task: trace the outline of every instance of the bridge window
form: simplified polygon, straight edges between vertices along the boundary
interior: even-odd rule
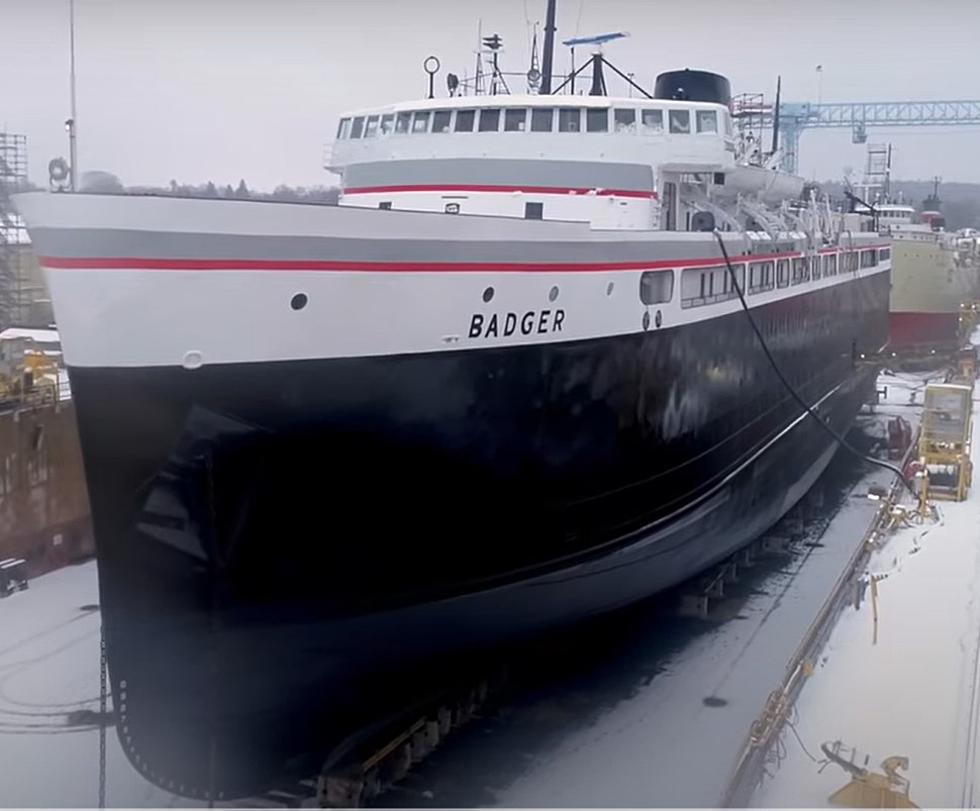
[[[550,108],[533,108],[531,114],[531,131],[536,132],[551,132],[553,129],[554,109]]]
[[[350,118],[342,118],[338,124],[337,139],[345,139],[349,136],[351,120]]]
[[[433,118],[432,133],[448,133],[450,129],[452,110],[439,110],[434,113]]]
[[[643,109],[641,115],[642,126],[644,134],[660,133],[664,132],[663,111],[658,109]]]
[[[636,132],[636,110],[628,108],[618,108],[614,110],[614,128],[616,132]]]
[[[676,134],[689,134],[691,130],[690,111],[686,110],[669,110],[669,120],[670,132]]]
[[[820,256],[810,256],[808,259],[808,265],[812,279],[817,280],[821,278],[821,273]]]
[[[890,248],[884,248],[879,250],[879,261],[883,262],[885,261],[889,261],[891,256],[890,252]]]
[[[525,219],[534,220],[543,220],[543,203],[537,202],[527,202],[525,205]]]
[[[862,268],[867,268],[874,267],[877,262],[877,251],[873,249],[871,250],[865,250],[861,252],[860,264]]]
[[[394,119],[394,114],[386,114],[382,116],[380,123],[380,134],[385,135],[392,134]]]
[[[458,110],[456,114],[455,127],[455,132],[472,132],[474,127],[475,121],[476,111],[471,108],[466,110]]]
[[[639,292],[641,301],[645,305],[652,305],[670,302],[672,298],[674,283],[674,270],[661,270],[659,271],[646,271],[641,274]]]
[[[838,271],[838,260],[836,254],[830,254],[825,258],[828,260],[825,275],[837,275]]]
[[[511,132],[526,130],[527,108],[510,108],[505,110],[504,123],[504,131]]]
[[[581,132],[581,108],[559,108],[559,132]]]
[[[397,114],[395,129],[395,134],[401,134],[408,133],[410,128],[411,114],[410,112],[402,112]]]
[[[608,132],[608,108],[599,109],[591,108],[586,109],[586,123],[588,132]]]
[[[351,139],[358,139],[362,137],[364,121],[364,117],[357,117],[353,119],[351,133]]]
[[[697,129],[698,133],[708,133],[717,134],[718,130],[717,112],[713,110],[697,110],[696,115]]]
[[[499,130],[500,112],[500,108],[494,108],[490,109],[484,109],[480,111],[479,125],[478,128],[480,132],[495,132]]]
[[[429,124],[430,114],[428,111],[417,111],[413,114],[412,125],[412,133],[415,134],[423,133],[427,132]]]
[[[364,133],[364,138],[369,138],[377,135],[379,119],[379,115],[377,115],[367,117]]]

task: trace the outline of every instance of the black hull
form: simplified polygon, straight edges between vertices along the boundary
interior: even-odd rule
[[[674,329],[593,341],[380,358],[175,369],[72,369],[98,544],[103,607],[122,743],[136,765],[156,782],[187,795],[239,796],[258,790],[298,755],[329,747],[350,730],[400,699],[392,685],[416,663],[517,638],[615,609],[654,594],[727,556],[778,520],[808,489],[835,453],[829,436],[796,408],[770,370],[741,312]],[[833,428],[845,431],[873,385],[873,374],[854,363],[859,353],[878,350],[887,331],[888,279],[885,275],[819,290],[755,310],[778,361]]]

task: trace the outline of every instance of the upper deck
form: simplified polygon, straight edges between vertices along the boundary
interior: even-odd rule
[[[347,165],[378,160],[469,157],[566,160],[636,163],[678,171],[721,171],[732,165],[734,150],[730,112],[725,105],[701,102],[582,96],[500,95],[425,100],[391,105],[344,114],[340,120],[328,168],[342,173]]]

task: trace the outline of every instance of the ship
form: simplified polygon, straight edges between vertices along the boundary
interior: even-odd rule
[[[889,345],[892,351],[904,353],[947,351],[959,347],[961,306],[975,302],[980,296],[980,251],[970,229],[948,232],[939,194],[939,179],[934,181],[932,193],[922,201],[921,211],[901,199],[893,199],[889,192],[890,146],[885,173],[873,172],[877,156],[885,152],[881,145],[869,145],[868,168],[863,188],[868,199],[875,195],[874,209],[878,228],[890,236],[892,255],[892,284],[889,323]],[[860,208],[865,212],[871,211],[866,204]]]
[[[661,73],[652,93],[615,97],[604,92],[604,56],[594,55],[590,95],[552,92],[549,58],[535,93],[461,92],[342,115],[328,165],[343,178],[339,205],[105,194],[27,193],[17,198],[47,275],[75,400],[95,526],[104,628],[119,738],[132,763],[152,781],[181,795],[214,799],[250,795],[312,752],[322,754],[393,709],[416,671],[636,604],[725,558],[769,528],[805,494],[838,449],[826,426],[843,433],[873,391],[875,370],[861,360],[887,343],[890,249],[885,239],[805,190],[802,179],[777,171],[775,153],[750,160],[737,149],[726,78],[694,69]],[[803,412],[773,371],[748,316],[792,385],[825,425]]]

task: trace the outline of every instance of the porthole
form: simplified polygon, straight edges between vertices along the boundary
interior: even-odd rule
[[[491,285],[483,291],[482,298],[485,303],[489,303],[493,298],[495,293],[494,289]]]
[[[645,311],[642,318],[642,326],[645,331],[649,329],[650,323],[650,315],[649,311]]]
[[[614,288],[614,282],[609,282],[607,285],[606,290],[606,294],[607,296],[611,296],[613,292]]]
[[[559,294],[559,290],[558,286],[554,286],[550,289],[548,297],[549,302],[553,302],[557,299]]]
[[[295,311],[298,311],[304,308],[308,302],[308,298],[306,294],[302,293],[297,293],[292,298],[290,304],[291,308]]]

